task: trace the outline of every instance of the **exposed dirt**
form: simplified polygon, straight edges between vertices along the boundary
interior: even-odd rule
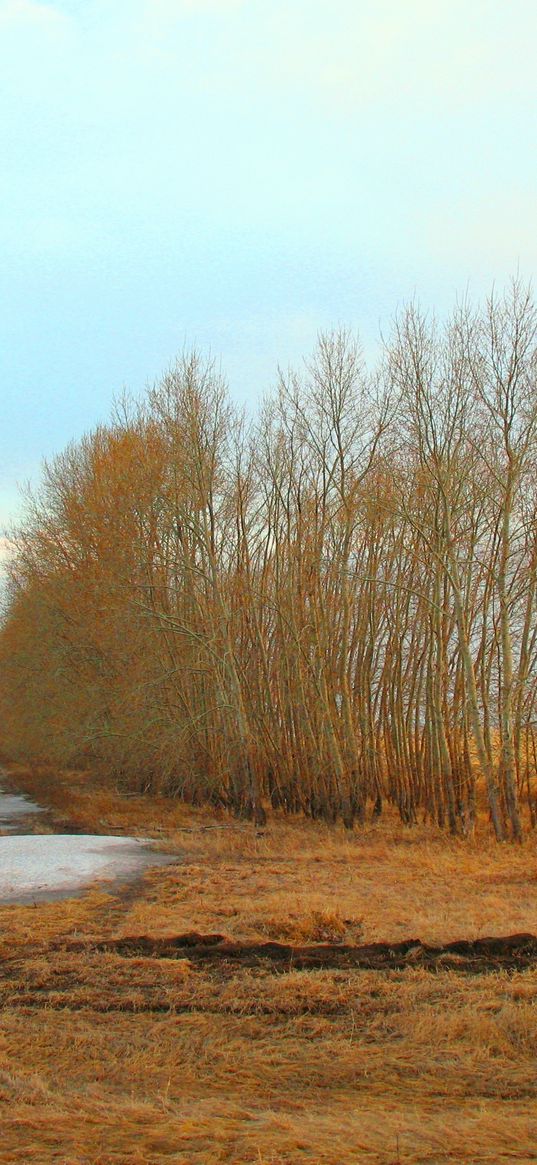
[[[231,942],[224,935],[189,933],[163,938],[131,936],[94,943],[74,942],[62,948],[71,951],[105,951],[125,957],[147,957],[167,959],[184,959],[209,965],[228,963],[248,967],[262,966],[275,972],[311,969],[347,969],[389,971],[418,966],[430,970],[453,970],[464,973],[483,974],[504,970],[522,970],[537,965],[537,935],[525,934],[455,941],[439,946],[427,945],[417,938],[395,943],[376,943],[365,945],[325,944],[294,946],[274,942],[258,943]]]

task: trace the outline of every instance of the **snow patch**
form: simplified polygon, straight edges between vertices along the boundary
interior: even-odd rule
[[[67,897],[98,882],[107,883],[133,879],[150,867],[176,861],[177,857],[153,851],[149,840],[122,836],[74,835],[19,835],[15,836],[0,836],[0,902],[10,903]]]

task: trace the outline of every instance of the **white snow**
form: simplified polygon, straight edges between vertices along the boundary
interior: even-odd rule
[[[69,896],[94,884],[132,879],[151,866],[166,864],[178,859],[152,850],[150,841],[133,837],[86,835],[47,835],[0,836],[0,901],[6,903],[50,899]]]

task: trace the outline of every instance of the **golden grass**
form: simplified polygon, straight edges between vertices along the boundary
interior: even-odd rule
[[[265,831],[158,799],[124,798],[105,788],[93,792],[86,777],[17,771],[16,784],[52,807],[57,821],[75,820],[78,828],[150,833],[180,856],[179,864],[149,873],[137,887],[34,906],[0,908],[0,987],[3,1007],[0,1028],[0,1162],[70,1165],[296,1165],[363,1165],[473,1165],[537,1161],[537,977],[534,972],[472,976],[448,972],[269,971],[93,951],[63,949],[62,940],[216,931],[237,939],[276,938],[292,942],[354,942],[415,937],[428,941],[537,930],[537,859],[532,841],[514,849],[485,841],[448,842],[431,829],[406,830],[393,821],[372,825],[355,837],[313,823],[272,820]]]

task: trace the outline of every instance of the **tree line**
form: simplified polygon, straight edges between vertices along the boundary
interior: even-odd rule
[[[397,317],[376,369],[367,369],[357,340],[345,330],[320,336],[313,358],[299,371],[280,372],[277,387],[249,420],[239,414],[214,363],[187,353],[139,402],[118,404],[111,419],[48,464],[17,532],[0,639],[0,721],[3,746],[11,755],[68,767],[93,765],[128,789],[173,794],[197,804],[208,802],[262,822],[268,807],[355,826],[390,803],[407,824],[429,819],[453,834],[471,834],[479,812],[486,812],[497,840],[518,839],[537,823],[537,461],[537,310],[530,290],[517,281],[476,308],[465,301],[441,324],[412,304]]]

